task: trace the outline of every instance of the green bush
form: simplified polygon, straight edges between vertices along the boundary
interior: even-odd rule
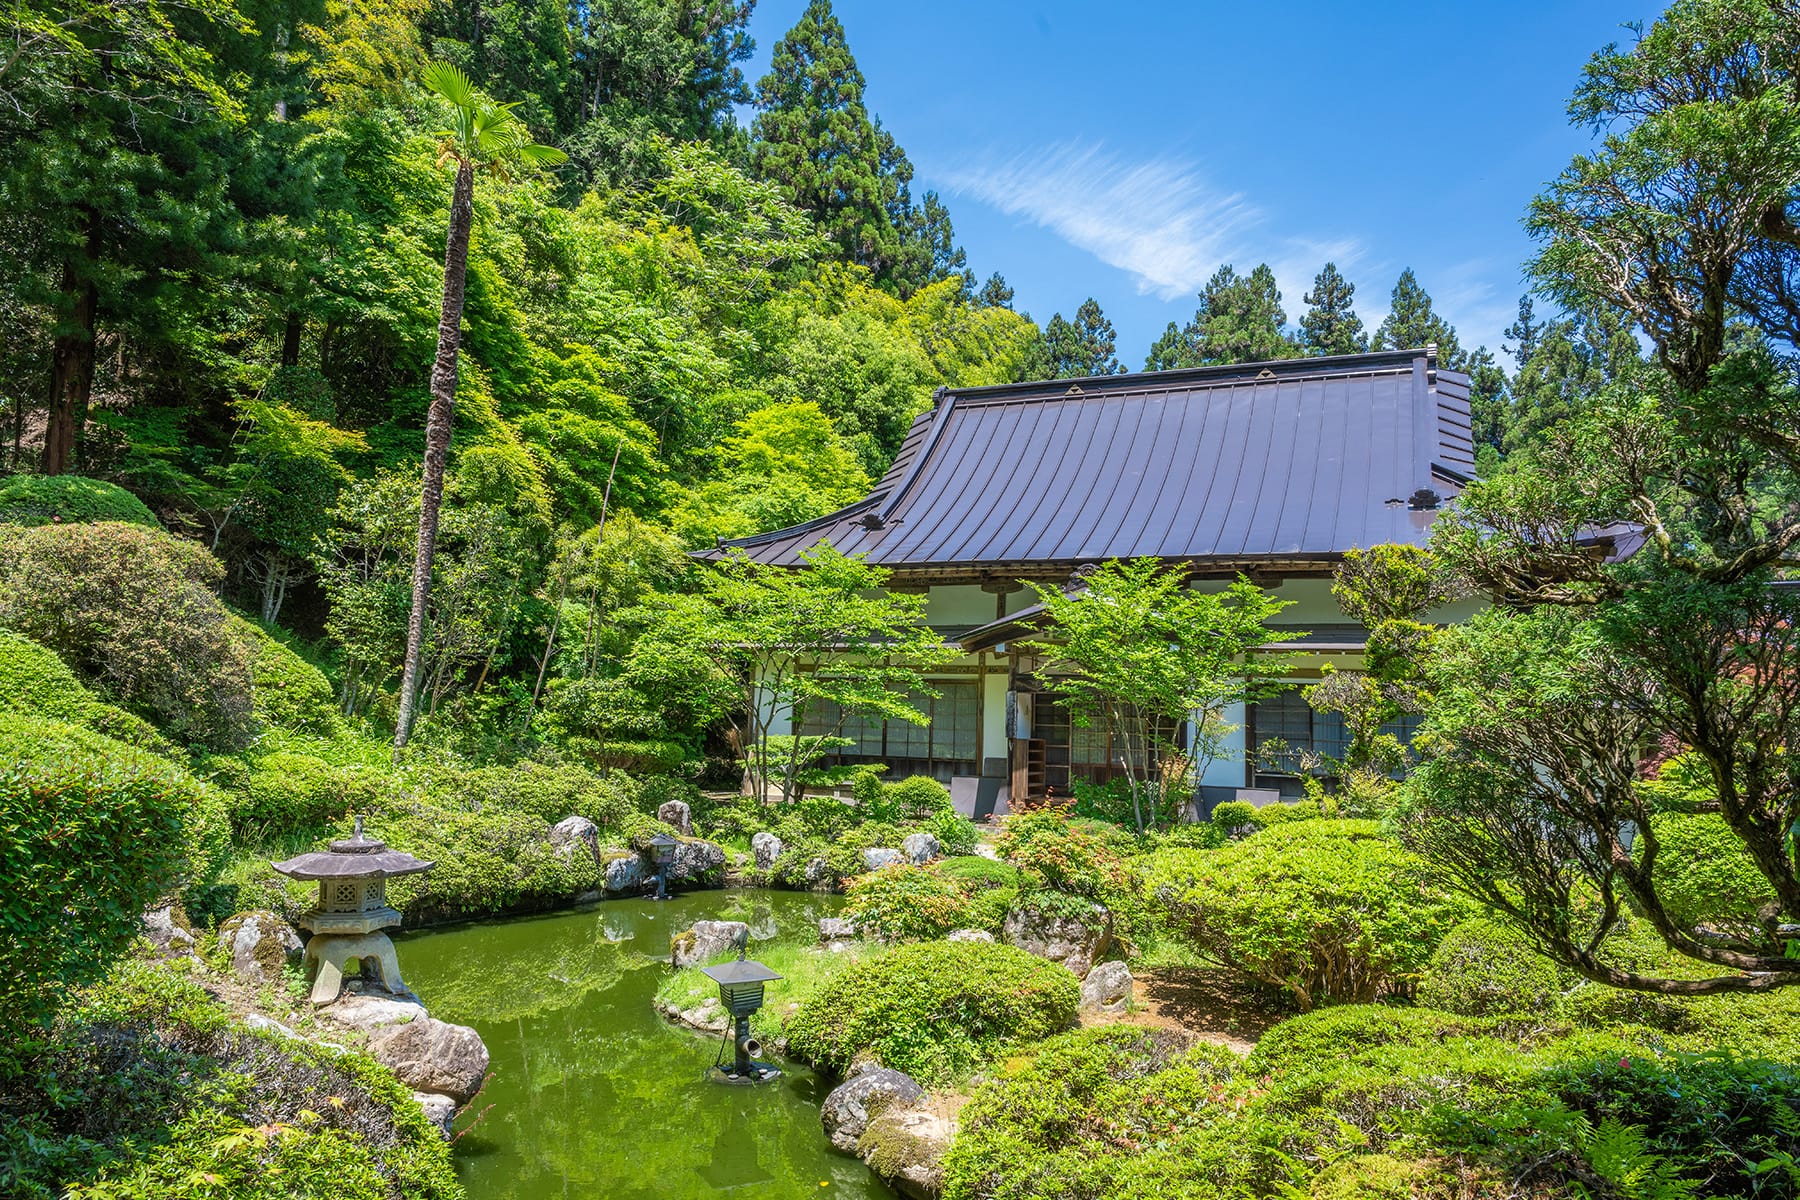
[[[927,818],[920,827],[923,831],[932,834],[937,840],[944,856],[961,856],[972,855],[979,842],[979,835],[973,823],[953,810],[944,810]]]
[[[43,1019],[72,988],[98,977],[139,933],[139,915],[202,865],[197,861],[214,851],[207,826],[213,802],[205,788],[168,761],[64,723],[0,713],[0,872],[0,1013],[0,1029],[13,1034]]]
[[[1211,816],[1211,823],[1228,831],[1237,829],[1253,824],[1257,810],[1256,806],[1246,801],[1225,801],[1215,807]]]
[[[1162,850],[1149,858],[1148,889],[1170,924],[1208,958],[1289,993],[1303,1010],[1332,1001],[1368,1001],[1385,992],[1406,990],[1418,979],[1439,941],[1469,913],[1467,905],[1431,888],[1420,859],[1380,836],[1374,822],[1314,820],[1280,826],[1218,851]]]
[[[955,814],[949,791],[941,782],[928,776],[912,776],[885,787],[883,799],[888,815],[884,818],[899,824],[914,824],[926,821],[941,814]]]
[[[1206,822],[1178,824],[1156,836],[1153,845],[1161,847],[1177,847],[1193,849],[1216,849],[1230,843],[1230,828],[1210,821]]]
[[[151,718],[168,736],[216,749],[235,749],[247,743],[255,727],[250,655],[232,631],[229,614],[211,589],[224,574],[221,565],[201,547],[158,530],[113,522],[99,524],[24,528],[0,526],[0,623],[55,652],[88,685]]]
[[[1080,985],[1066,968],[1009,946],[992,943],[927,942],[897,947],[865,960],[824,985],[788,1022],[790,1052],[828,1071],[842,1074],[856,1056],[868,1051],[883,1064],[906,1073],[930,1087],[950,1082],[985,1064],[1007,1047],[1037,1041],[1074,1023]]]
[[[266,725],[327,737],[337,732],[340,720],[333,689],[323,673],[257,624],[233,615],[230,620],[231,631],[249,651],[254,692],[253,707],[256,717]]]
[[[68,1196],[153,1200],[169,1197],[227,1197],[245,1200],[342,1200],[402,1196],[412,1200],[460,1200],[448,1146],[392,1072],[363,1055],[235,1026],[222,1006],[168,966],[128,961],[26,1055],[22,1070],[0,1090],[0,1155],[8,1196],[39,1200]]]
[[[1418,992],[1419,1002],[1429,1008],[1473,1016],[1550,1012],[1562,994],[1577,981],[1573,974],[1542,955],[1511,927],[1492,919],[1478,918],[1457,926],[1446,935],[1431,958]]]
[[[941,875],[956,881],[966,891],[1003,888],[1016,889],[1019,883],[1019,870],[1009,863],[976,855],[946,857],[932,866]]]
[[[1669,812],[1652,815],[1649,826],[1660,846],[1653,873],[1656,890],[1673,922],[1687,930],[1702,925],[1728,930],[1759,931],[1758,910],[1775,898],[1773,890],[1747,851],[1744,843],[1718,814]]]
[[[1016,865],[1033,890],[1050,890],[1085,896],[1108,903],[1130,893],[1134,883],[1126,858],[1135,850],[1135,840],[1110,826],[1090,821],[1071,821],[1058,812],[1041,812],[1007,817],[996,848],[1001,857]]]
[[[848,901],[843,914],[853,921],[860,935],[877,940],[895,942],[928,940],[971,925],[971,908],[968,896],[956,881],[925,867],[896,864],[853,880],[847,888]]]
[[[306,753],[276,752],[250,760],[248,774],[230,814],[234,831],[240,840],[251,843],[282,840],[297,835],[316,835],[355,808],[371,808],[375,797],[371,788],[356,788],[357,774]]]
[[[1288,803],[1270,803],[1253,809],[1251,820],[1260,830],[1291,822],[1317,819],[1323,815],[1323,808],[1317,800],[1303,799]]]
[[[139,499],[124,489],[104,481],[73,475],[41,476],[18,475],[0,481],[0,523],[28,526],[104,522],[121,522],[161,529],[157,518]]]
[[[509,766],[486,766],[434,777],[433,792],[460,807],[477,808],[499,807],[529,813],[553,824],[570,815],[583,815],[606,831],[624,830],[641,811],[641,790],[630,778],[616,772],[598,773],[572,763],[556,766],[527,762]]]
[[[97,699],[53,652],[24,637],[0,628],[0,709],[49,718],[79,725],[141,749],[178,759],[182,752],[141,718]]]

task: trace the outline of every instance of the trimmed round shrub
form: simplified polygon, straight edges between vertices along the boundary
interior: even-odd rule
[[[971,821],[952,810],[946,810],[935,814],[921,823],[920,828],[925,832],[931,833],[938,841],[943,854],[947,856],[959,856],[972,855],[979,842],[979,834]]]
[[[1757,911],[1775,898],[1772,888],[1747,851],[1744,843],[1717,813],[1664,812],[1651,817],[1649,825],[1660,846],[1653,873],[1656,891],[1676,925],[1689,929],[1702,925],[1725,929],[1758,930]]]
[[[1479,918],[1457,926],[1447,934],[1430,960],[1418,992],[1419,1002],[1427,1007],[1472,1016],[1549,1012],[1563,992],[1576,982],[1574,974],[1540,954],[1512,928],[1495,920]]]
[[[0,708],[80,725],[141,749],[172,757],[179,756],[180,750],[145,720],[96,698],[53,652],[24,637],[0,628]]]
[[[1004,888],[1016,889],[1019,883],[1019,870],[1011,864],[977,855],[948,856],[933,865],[933,869],[943,876],[953,879],[967,891]]]
[[[28,526],[102,522],[121,522],[161,529],[160,522],[139,499],[121,487],[99,480],[73,475],[16,476],[0,481],[0,523]]]
[[[339,715],[332,686],[322,672],[258,625],[233,614],[230,621],[233,633],[248,649],[254,690],[252,707],[259,721],[270,726],[326,736],[333,734],[339,726]]]
[[[231,813],[232,825],[239,838],[250,841],[283,839],[298,834],[317,834],[350,810],[355,772],[306,753],[276,752],[254,759]]]
[[[1253,824],[1257,810],[1256,806],[1247,801],[1234,801],[1224,801],[1215,807],[1211,815],[1211,823],[1228,831]]]
[[[1134,839],[1115,828],[1094,821],[1071,821],[1060,813],[1048,811],[1007,817],[996,849],[1001,857],[1016,865],[1033,890],[1059,891],[1107,902],[1132,890],[1132,875],[1125,858],[1135,850]]]
[[[937,780],[928,776],[912,776],[884,787],[883,801],[888,813],[887,819],[900,823],[919,823],[943,813],[955,815],[949,790]]]
[[[1282,825],[1218,851],[1162,850],[1151,856],[1147,882],[1151,896],[1165,912],[1170,928],[1183,934],[1206,957],[1289,993],[1303,1011],[1333,1001],[1369,1001],[1386,992],[1404,991],[1417,981],[1442,938],[1470,913],[1466,903],[1436,891],[1428,882],[1423,861],[1380,835],[1374,822],[1310,820]]]
[[[222,577],[222,567],[204,548],[158,530],[110,521],[99,524],[0,529],[0,623],[50,649],[88,685],[153,719],[170,737],[216,749],[236,749],[247,743],[255,727],[250,654],[231,630],[228,612],[211,589]]]
[[[951,1082],[984,1065],[1007,1047],[1039,1040],[1074,1024],[1080,985],[1067,968],[1001,943],[927,942],[893,948],[857,964],[825,984],[787,1023],[790,1053],[840,1075],[860,1053],[871,1053],[884,1065],[906,1073],[928,1086]]]
[[[1436,1044],[1451,1039],[1484,1037],[1507,1026],[1497,1019],[1468,1017],[1429,1009],[1383,1005],[1347,1005],[1320,1010],[1282,1022],[1264,1034],[1247,1060],[1250,1070],[1258,1074],[1330,1072],[1348,1060],[1385,1047]]]
[[[934,938],[971,925],[971,906],[968,897],[956,881],[925,867],[896,864],[853,880],[847,890],[848,901],[843,915],[853,920],[859,935],[888,942],[920,941]]]
[[[69,724],[0,712],[0,879],[7,881],[0,891],[0,1028],[16,1032],[44,1019],[70,990],[98,978],[138,934],[140,914],[173,889],[219,839],[208,827],[213,803],[204,787],[170,762]]]

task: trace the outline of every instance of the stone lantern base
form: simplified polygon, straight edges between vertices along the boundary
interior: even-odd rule
[[[303,963],[307,973],[315,977],[309,1001],[315,1006],[324,1006],[336,1000],[343,986],[346,966],[352,961],[359,961],[364,979],[370,977],[372,965],[381,985],[392,994],[408,993],[400,974],[394,945],[384,932],[374,931],[356,935],[317,933],[306,944]]]

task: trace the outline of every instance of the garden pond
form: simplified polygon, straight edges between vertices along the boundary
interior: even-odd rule
[[[398,947],[404,976],[437,1018],[475,1027],[491,1052],[491,1079],[458,1123],[459,1130],[480,1114],[454,1148],[459,1172],[471,1200],[686,1198],[729,1195],[755,1200],[808,1196],[870,1198],[894,1195],[856,1159],[834,1152],[822,1131],[818,1109],[828,1086],[800,1064],[782,1062],[782,1079],[757,1087],[728,1086],[707,1080],[722,1040],[672,1025],[655,1012],[652,996],[669,971],[669,936],[730,908],[749,915],[752,954],[773,942],[814,944],[819,918],[835,914],[841,898],[804,893],[707,890],[665,901],[617,900],[551,916],[474,924],[406,936]]]

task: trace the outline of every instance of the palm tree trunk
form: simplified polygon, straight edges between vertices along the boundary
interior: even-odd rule
[[[467,161],[458,164],[450,213],[445,260],[445,276],[436,355],[431,377],[431,398],[427,421],[419,529],[413,576],[413,592],[394,743],[396,758],[409,738],[415,712],[432,568],[453,418],[461,319],[465,300],[467,255],[472,221],[473,168]]]

